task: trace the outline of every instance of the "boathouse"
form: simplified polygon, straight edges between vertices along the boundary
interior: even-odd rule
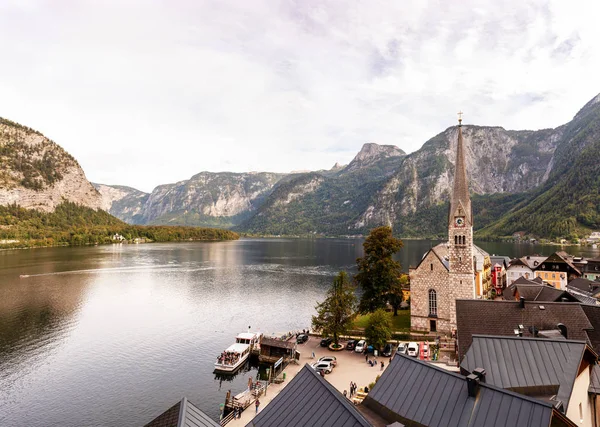
[[[273,338],[262,337],[260,344],[260,350],[259,361],[262,363],[266,363],[273,364],[283,357],[285,363],[295,357],[297,343],[294,341],[285,341]]]

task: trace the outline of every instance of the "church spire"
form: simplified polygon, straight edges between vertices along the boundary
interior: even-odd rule
[[[463,214],[468,224],[472,226],[471,200],[470,200],[466,169],[466,164],[464,154],[464,147],[462,131],[462,112],[458,112],[459,120],[458,130],[457,153],[456,158],[453,191],[451,196],[449,218],[451,224],[455,215],[457,215],[457,210],[461,204],[464,210]]]

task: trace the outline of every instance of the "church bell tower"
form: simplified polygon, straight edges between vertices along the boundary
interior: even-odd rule
[[[448,244],[449,266],[449,290],[453,296],[452,300],[454,304],[456,299],[475,299],[475,274],[473,240],[473,221],[466,169],[465,152],[462,131],[462,112],[458,112],[459,118],[457,148],[453,189],[450,202],[448,230],[449,240]],[[454,306],[451,311],[452,323],[456,324],[456,311]]]

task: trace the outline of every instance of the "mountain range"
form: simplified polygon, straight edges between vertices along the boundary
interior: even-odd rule
[[[420,237],[444,236],[446,232],[447,203],[453,178],[458,127],[450,127],[424,143],[420,149],[408,155],[393,145],[365,144],[349,165],[336,165],[330,170],[284,174],[264,172],[235,173],[227,172],[201,172],[187,180],[158,186],[150,193],[119,185],[89,184],[76,161],[58,146],[37,132],[3,119],[0,123],[0,155],[4,164],[0,192],[0,204],[17,203],[25,207],[51,210],[63,199],[102,209],[131,224],[218,226],[256,234],[283,235],[358,235],[378,225],[392,225],[398,235]],[[572,237],[600,227],[600,94],[585,105],[570,122],[553,129],[514,131],[496,127],[463,125],[467,167],[472,195],[475,227],[480,237],[497,237],[522,232],[541,237]]]

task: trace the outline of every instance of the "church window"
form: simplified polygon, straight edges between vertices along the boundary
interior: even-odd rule
[[[433,263],[431,263],[430,265],[430,269],[432,272],[434,268],[433,267]]]
[[[458,236],[455,235],[454,237],[455,245],[458,244]]]
[[[429,293],[429,316],[437,316],[437,298],[436,291],[430,288]]]

